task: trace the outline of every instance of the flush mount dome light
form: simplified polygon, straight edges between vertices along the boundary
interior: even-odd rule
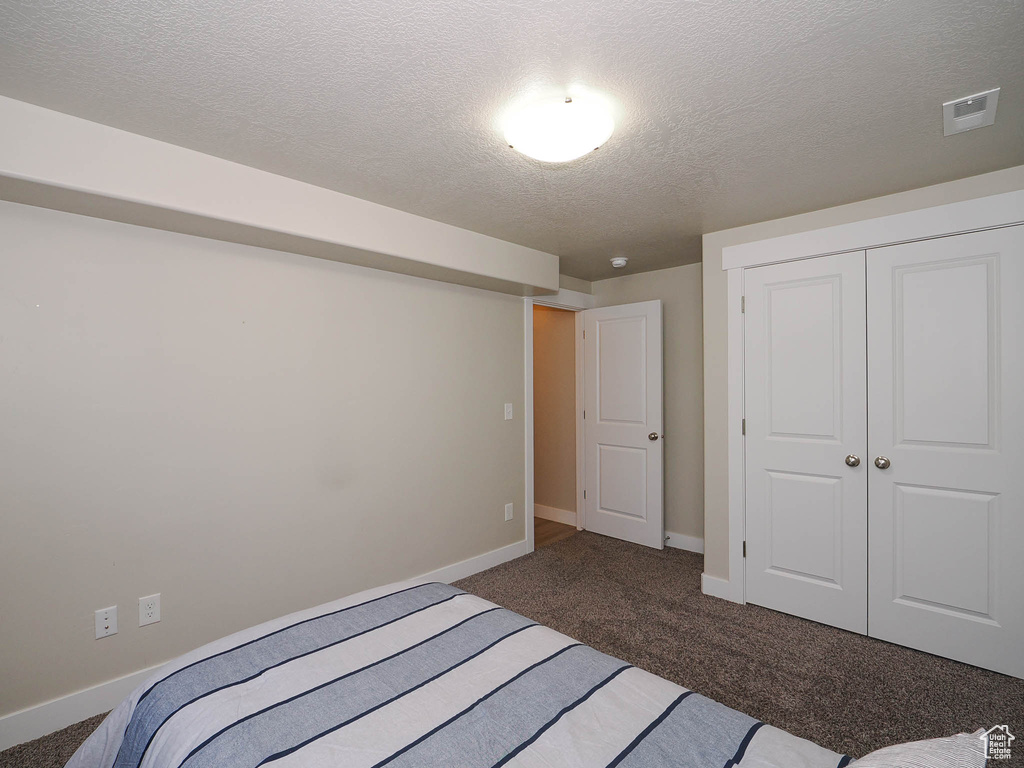
[[[575,94],[534,100],[511,110],[504,118],[504,136],[511,147],[532,158],[545,162],[565,162],[573,160],[601,146],[611,135],[614,129],[614,122],[609,105],[604,99],[592,94]]]

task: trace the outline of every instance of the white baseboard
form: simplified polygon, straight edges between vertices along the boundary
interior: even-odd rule
[[[737,590],[732,583],[728,579],[724,579],[704,573],[702,576],[702,590],[703,594],[719,598],[738,603],[744,603],[741,589],[737,595]]]
[[[420,578],[446,583],[450,583],[466,577],[529,553],[528,543],[525,539],[512,544],[424,574]]]
[[[692,552],[704,554],[704,542],[703,538],[666,531],[665,534],[666,538],[665,543],[666,547],[676,548]]]
[[[51,733],[100,713],[111,710],[140,685],[162,665],[158,665],[16,712],[0,717],[0,751]]]
[[[543,519],[549,520],[573,526],[577,526],[577,512],[547,506],[538,504],[534,504],[534,515]]]
[[[23,710],[0,717],[0,751],[19,744],[41,737],[95,715],[112,709],[140,685],[162,665],[157,665]],[[461,579],[529,553],[528,542],[524,540],[424,574],[422,578],[448,583]]]

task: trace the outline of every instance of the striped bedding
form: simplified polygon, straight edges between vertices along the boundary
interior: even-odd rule
[[[850,760],[594,650],[510,611],[445,584],[406,582],[373,590],[255,627],[208,645],[167,664],[116,708],[68,762],[68,768],[251,768],[270,764],[276,768],[455,766],[467,767],[683,766],[725,768],[838,768]]]

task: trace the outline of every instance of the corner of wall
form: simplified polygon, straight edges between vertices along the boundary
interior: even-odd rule
[[[560,289],[569,290],[587,294],[593,294],[592,282],[570,276],[569,275],[559,274],[559,285]]]

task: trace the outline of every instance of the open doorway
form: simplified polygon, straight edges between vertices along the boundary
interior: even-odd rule
[[[594,296],[563,289],[556,296],[524,299],[526,482],[525,536],[530,551],[574,534],[571,529],[586,530],[660,549],[664,546],[663,385],[662,304],[659,300],[594,308]],[[575,493],[568,492],[574,476]]]
[[[578,524],[577,495],[577,406],[576,313],[570,310],[536,304],[533,308],[533,364],[534,452],[534,544],[537,549],[556,543],[576,533]]]

